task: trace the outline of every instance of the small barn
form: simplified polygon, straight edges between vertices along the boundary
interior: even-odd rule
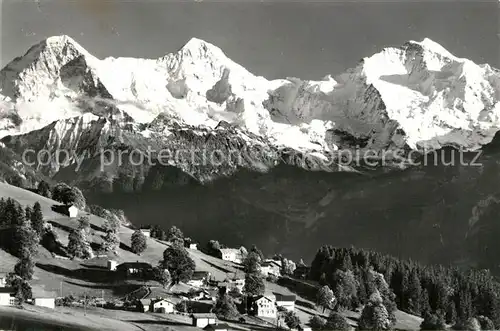
[[[113,260],[108,260],[107,263],[107,269],[111,271],[116,271],[118,265],[117,261]]]
[[[196,313],[198,314],[193,314],[191,315],[192,321],[192,326],[195,326],[200,328],[204,328],[208,325],[217,323],[217,319],[215,314],[209,313]]]
[[[33,301],[34,305],[37,306],[49,308],[54,309],[55,307],[55,298],[45,297],[36,297],[38,298],[34,298]]]
[[[52,206],[52,210],[56,212],[70,217],[73,218],[77,217],[79,211],[77,207],[71,204],[67,205],[56,205]]]

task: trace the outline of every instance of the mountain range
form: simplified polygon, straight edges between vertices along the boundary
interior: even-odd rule
[[[272,81],[254,75],[230,59],[216,46],[195,38],[187,42],[180,50],[157,59],[113,58],[97,59],[69,36],[55,36],[35,45],[0,71],[0,105],[1,167],[4,178],[10,180],[16,175],[29,186],[43,178],[71,183],[85,190],[89,200],[110,207],[123,208],[135,224],[177,225],[201,240],[218,239],[228,245],[256,244],[266,252],[281,252],[295,258],[309,259],[321,244],[353,245],[429,262],[495,268],[496,238],[500,230],[495,218],[498,213],[499,154],[497,133],[500,121],[500,70],[453,55],[433,40],[409,41],[398,47],[389,47],[360,61],[357,66],[335,76],[328,75],[315,82],[292,77]],[[362,155],[370,153],[375,162],[346,162],[344,153]],[[444,164],[459,153],[467,163]],[[165,163],[151,150],[168,152],[170,156]],[[206,153],[219,155],[218,162],[206,158]],[[48,151],[43,160],[36,158],[40,151]],[[412,166],[410,160],[425,161]],[[62,158],[56,159],[59,151],[65,151]]]

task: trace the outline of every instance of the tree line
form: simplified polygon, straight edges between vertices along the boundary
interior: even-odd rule
[[[404,260],[376,252],[353,248],[338,248],[330,246],[322,246],[312,262],[308,278],[318,282],[332,290],[335,299],[334,310],[345,308],[353,309],[361,305],[372,306],[382,303],[388,312],[389,320],[395,321],[393,311],[397,308],[405,312],[425,318],[422,327],[428,330],[440,330],[446,323],[460,330],[475,323],[481,327],[500,328],[500,285],[487,270],[466,270],[438,265],[424,265],[412,260]]]
[[[32,290],[29,282],[33,277],[35,265],[35,258],[38,252],[39,244],[42,238],[53,230],[44,220],[40,204],[37,202],[32,206],[28,206],[23,209],[20,203],[12,198],[4,199],[0,199],[0,226],[2,230],[1,246],[19,259],[12,272],[7,275],[7,285],[13,288],[18,303],[21,303],[28,299],[32,299]]]

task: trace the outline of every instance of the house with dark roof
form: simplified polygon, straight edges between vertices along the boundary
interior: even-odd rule
[[[265,276],[273,275],[277,277],[281,276],[280,267],[275,261],[271,261],[267,260],[268,261],[264,261],[261,265],[261,274]]]
[[[191,291],[187,294],[187,298],[190,300],[195,301],[201,301],[205,300],[214,301],[216,300],[217,292],[218,291],[211,290],[202,289],[195,291]]]
[[[227,331],[231,330],[229,325],[224,323],[220,324],[210,324],[206,326],[203,330],[212,331]]]
[[[240,249],[226,248],[224,248],[219,250],[219,256],[222,260],[227,261],[228,261],[240,264],[243,260],[242,254]]]
[[[236,274],[236,272],[233,276],[229,277],[228,277],[222,282],[218,282],[216,286],[220,289],[224,289],[225,292],[229,292],[231,290],[235,288],[239,290],[239,292],[242,292],[245,285],[245,275],[243,274]]]
[[[294,311],[295,307],[296,296],[294,295],[285,295],[277,293],[274,293],[276,300],[276,305],[277,307],[281,307],[289,311]]]
[[[79,211],[77,207],[72,204],[67,204],[69,205],[53,205],[51,209],[56,212],[70,217],[73,218],[77,217]]]
[[[201,287],[207,284],[208,281],[210,277],[210,273],[206,271],[195,271],[192,276],[191,278],[186,284],[190,286],[197,287]]]
[[[135,304],[137,308],[140,312],[149,312],[150,310],[150,299],[140,299],[136,301]]]
[[[192,321],[192,326],[195,326],[200,328],[204,328],[208,325],[212,324],[213,325],[217,324],[217,318],[215,314],[211,313],[196,313],[191,315]]]
[[[125,262],[121,264],[116,267],[116,273],[126,278],[137,278],[144,279],[150,277],[152,274],[153,268],[151,264],[143,262],[137,262]]]
[[[301,265],[298,265],[294,271],[293,273],[294,277],[301,279],[307,279],[309,275],[310,271],[310,267]]]

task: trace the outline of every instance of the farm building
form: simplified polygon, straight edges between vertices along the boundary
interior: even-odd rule
[[[197,314],[193,314],[191,315],[192,319],[192,326],[195,326],[200,328],[204,328],[208,325],[217,323],[217,319],[215,314],[209,313],[199,313]]]
[[[46,297],[46,298],[39,297],[33,299],[33,304],[36,306],[44,307],[54,309],[55,307],[55,298],[51,297],[53,298]]]
[[[15,303],[15,297],[13,296],[15,292],[13,288],[5,287],[1,288],[0,289],[0,306],[7,306],[14,305]]]

